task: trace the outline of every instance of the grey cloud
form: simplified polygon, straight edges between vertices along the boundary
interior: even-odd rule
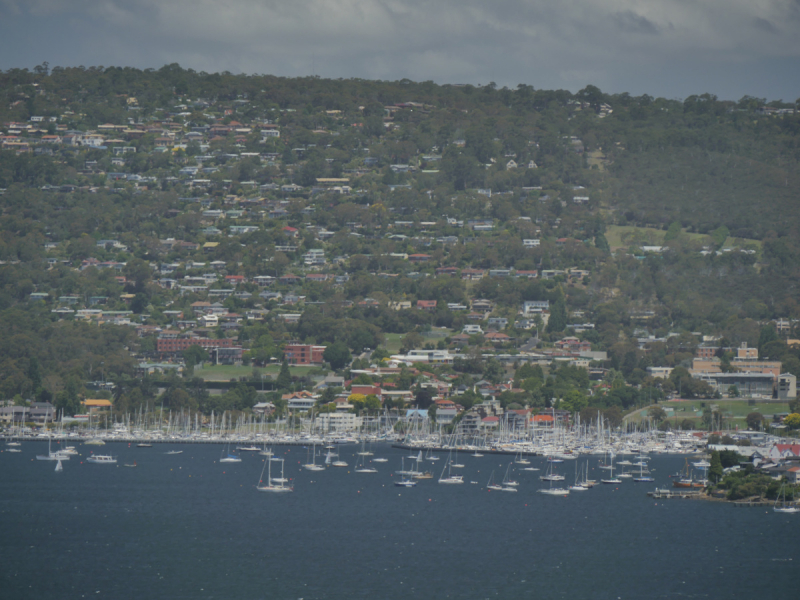
[[[778,29],[769,21],[760,17],[755,17],[753,20],[753,25],[758,29],[765,32],[772,34],[778,33]]]
[[[800,77],[791,76],[800,60],[800,37],[771,24],[792,22],[798,5],[780,0],[662,0],[658,3],[643,3],[639,0],[607,0],[602,4],[589,0],[497,0],[492,3],[476,0],[295,0],[291,2],[269,0],[81,0],[0,0],[0,68],[32,66],[46,60],[52,65],[127,65],[146,68],[174,62],[205,72],[222,70],[295,76],[351,77],[485,83],[492,81],[512,87],[525,82],[540,88],[566,88],[575,91],[592,82],[607,91],[675,97],[708,91],[727,98],[751,95],[788,98],[800,96]]]
[[[629,10],[613,15],[613,19],[619,28],[625,31],[636,33],[649,34],[655,34],[659,33],[659,27],[649,19]]]

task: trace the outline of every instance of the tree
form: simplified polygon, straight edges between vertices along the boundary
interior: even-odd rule
[[[484,378],[493,383],[500,383],[505,377],[505,369],[502,364],[496,358],[490,358],[486,363],[483,373]]]
[[[209,355],[207,351],[198,345],[194,344],[185,349],[182,353],[187,368],[192,369],[196,364],[201,364],[209,359]]]
[[[610,253],[610,247],[608,241],[604,234],[600,233],[595,238],[595,244],[596,248],[607,254]]]
[[[353,407],[352,412],[357,414],[364,409],[366,400],[366,396],[363,394],[357,393],[353,393],[348,396],[347,400]]]
[[[405,335],[402,341],[403,347],[407,349],[413,349],[418,348],[424,344],[424,337],[418,332],[414,330]]]
[[[682,231],[681,224],[678,222],[674,222],[670,224],[664,238],[664,242],[668,242],[677,239],[680,235]]]
[[[368,412],[373,414],[381,409],[381,404],[380,400],[377,395],[373,394],[367,394],[364,405]]]
[[[79,412],[80,406],[79,392],[81,385],[76,377],[72,376],[68,378],[64,389],[56,394],[56,399],[55,406],[58,411],[62,411],[69,416],[73,416]]]
[[[790,413],[784,420],[784,424],[791,429],[796,429],[800,428],[800,413]]]
[[[603,411],[603,416],[604,420],[611,428],[615,428],[619,427],[622,423],[623,419],[623,415],[621,409],[617,406],[611,406]]]
[[[708,479],[716,483],[720,481],[723,475],[723,469],[720,457],[719,451],[713,451],[711,455],[710,466],[708,472]]]
[[[573,413],[579,413],[588,406],[588,398],[583,393],[578,390],[570,390],[563,396],[563,407]]]
[[[429,406],[428,411],[428,416],[431,422],[435,424],[436,422],[436,418],[438,406],[434,403],[433,403]]]
[[[760,430],[762,426],[764,418],[762,414],[758,412],[750,412],[745,418],[747,425],[750,430]]]
[[[431,406],[433,399],[433,394],[430,388],[424,387],[420,387],[417,392],[415,398],[415,403],[419,409],[426,409]]]
[[[667,414],[665,410],[660,406],[652,406],[648,411],[648,416],[652,419],[658,424],[662,421],[667,418]]]
[[[362,373],[355,377],[352,381],[352,385],[372,385],[373,381],[366,373]]]
[[[392,355],[383,347],[379,347],[374,350],[371,355],[371,360],[376,363],[388,358]]]
[[[340,341],[337,341],[327,347],[323,354],[324,360],[330,364],[332,369],[339,370],[343,368],[351,362],[352,356],[349,349],[345,343]]]
[[[565,302],[562,296],[554,304],[551,309],[549,318],[546,330],[548,333],[553,332],[561,332],[566,328],[567,322],[567,316]]]
[[[280,371],[278,376],[276,380],[276,384],[279,389],[283,390],[287,390],[291,388],[292,384],[292,378],[288,362],[285,358],[282,363]]]
[[[759,336],[758,344],[759,354],[762,355],[765,346],[771,342],[776,341],[780,339],[772,325],[768,325],[761,328]]]

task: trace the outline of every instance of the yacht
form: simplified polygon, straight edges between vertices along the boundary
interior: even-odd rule
[[[86,462],[97,464],[117,464],[117,459],[110,455],[91,455],[86,458]]]
[[[284,459],[280,458],[270,458],[265,461],[265,466],[269,465],[267,483],[266,485],[257,485],[257,490],[261,492],[282,493],[293,492],[293,487],[284,484],[288,482],[284,476]],[[281,477],[277,478],[272,478],[271,473],[271,465],[273,461],[276,462],[281,461]],[[263,484],[263,473],[264,469],[262,467],[262,472],[259,484]]]

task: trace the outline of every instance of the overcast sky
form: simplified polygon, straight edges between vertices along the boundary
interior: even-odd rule
[[[0,68],[32,67],[46,61],[52,66],[129,66],[152,69],[173,62],[197,70],[340,78],[433,80],[438,83],[496,83],[501,87],[526,83],[538,89],[568,89],[574,92],[591,83],[604,91],[678,98],[708,92],[733,101],[747,95],[794,102],[800,95],[800,0],[503,0],[0,0]]]

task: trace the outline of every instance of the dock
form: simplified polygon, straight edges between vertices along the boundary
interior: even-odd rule
[[[698,499],[704,497],[704,491],[701,489],[655,489],[657,490],[647,492],[647,496],[657,499],[670,499],[674,498],[689,499]]]

